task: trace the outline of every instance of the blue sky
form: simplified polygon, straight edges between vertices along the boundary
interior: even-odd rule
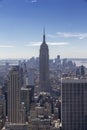
[[[0,58],[29,58],[33,56],[37,57],[38,55],[39,57],[39,52],[40,44],[42,43],[43,27],[45,27],[46,33],[46,40],[49,47],[50,58],[54,58],[55,57],[59,54],[62,58],[66,57],[81,58],[87,58],[87,0],[0,0]]]

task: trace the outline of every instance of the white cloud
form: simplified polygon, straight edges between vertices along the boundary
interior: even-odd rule
[[[25,0],[25,2],[30,3],[36,3],[38,1],[36,0]]]
[[[28,47],[29,46],[40,46],[41,44],[41,42],[29,42],[31,43],[24,45]]]
[[[38,1],[36,0],[31,0],[31,3],[36,3]]]
[[[52,46],[64,46],[70,44],[67,42],[47,42],[47,45]],[[29,42],[31,43],[24,45],[28,47],[33,46],[40,46],[42,42]]]
[[[0,45],[0,48],[14,48],[16,46],[10,45]]]
[[[72,33],[62,32],[58,32],[54,35],[48,34],[48,37],[53,38],[59,37],[66,38],[75,38],[82,39],[87,38],[87,33],[77,33],[79,32]]]
[[[47,34],[47,37],[52,38],[54,38],[59,37],[57,35]]]
[[[49,42],[46,44],[53,46],[59,46],[68,45],[70,43],[66,42]]]

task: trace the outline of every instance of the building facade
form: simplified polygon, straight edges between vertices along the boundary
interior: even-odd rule
[[[49,86],[49,51],[47,43],[46,45],[45,37],[45,33],[44,31],[43,37],[43,41],[40,47],[39,63],[40,78],[40,91],[45,92],[49,92],[50,91]]]
[[[16,67],[13,67],[9,74],[8,90],[8,122],[11,123],[20,123],[20,116],[21,118],[20,113],[20,95],[21,81],[20,71],[19,66],[14,66]]]
[[[87,130],[87,80],[85,79],[63,79],[62,82],[61,92],[62,94],[62,105],[61,116],[62,126],[62,130]]]

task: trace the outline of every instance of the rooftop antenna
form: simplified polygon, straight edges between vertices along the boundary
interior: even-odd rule
[[[45,26],[43,29],[43,43],[47,43],[45,41]]]

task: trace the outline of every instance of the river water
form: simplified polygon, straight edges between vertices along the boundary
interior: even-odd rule
[[[76,63],[76,66],[81,66],[82,65],[86,67],[87,67],[87,59],[85,60],[71,60]]]

